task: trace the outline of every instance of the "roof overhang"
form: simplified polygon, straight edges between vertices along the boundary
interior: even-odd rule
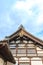
[[[13,57],[9,47],[8,48],[8,44],[2,43],[4,44],[0,43],[0,55],[2,55],[2,56],[5,60],[15,64],[15,61]]]

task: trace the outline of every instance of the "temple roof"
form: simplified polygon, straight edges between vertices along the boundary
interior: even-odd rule
[[[38,43],[43,46],[43,40],[40,39],[36,37],[30,33],[25,30],[23,26],[24,25],[20,25],[20,26],[17,31],[12,34],[9,36],[7,36],[7,39],[10,40],[17,37],[17,36],[21,36],[20,37],[25,35],[25,36],[34,41]]]
[[[18,29],[24,29],[24,26],[21,24]]]
[[[10,48],[9,48],[7,43],[5,42],[7,41],[0,41],[0,54],[3,58],[4,59],[7,61],[8,61],[15,64],[15,61],[13,57],[11,51],[10,53]]]

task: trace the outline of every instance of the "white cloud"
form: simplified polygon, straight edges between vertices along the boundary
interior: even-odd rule
[[[24,1],[26,2],[22,1],[18,1],[14,4],[13,4],[11,9],[14,11],[17,9],[17,10],[21,10],[22,12],[22,10],[26,11],[29,15],[32,15],[32,13],[31,9],[34,4],[34,2],[28,1],[30,2]]]
[[[25,25],[28,24],[28,22],[30,25],[32,22],[32,26],[34,31],[39,32],[41,30],[40,26],[42,25],[43,21],[43,0],[24,0],[26,1],[20,0],[22,1],[17,1],[16,3],[12,5],[11,9],[14,13],[15,10],[20,11],[24,11],[29,15],[26,15],[27,17],[23,19],[22,17],[22,22],[21,23]],[[35,10],[37,11],[38,8],[39,12],[37,13],[36,11],[37,14],[34,13],[34,9],[32,12],[33,7],[35,7],[35,6],[39,7]],[[30,20],[31,23],[30,24],[29,21],[29,17],[31,21]],[[21,14],[21,16],[22,16],[22,15]],[[36,15],[37,15],[37,16],[36,17]],[[34,18],[35,18],[35,19],[34,20]],[[28,20],[28,21],[27,22],[27,20]]]
[[[43,13],[42,15],[43,11],[43,0],[26,0],[24,1],[17,1],[14,5],[13,3],[12,8],[13,12],[15,9],[23,11],[21,10],[23,10],[27,12],[29,16],[33,16],[34,14],[34,12],[32,12],[31,8],[35,6],[38,6],[39,10],[39,14],[37,19],[37,23],[36,21],[37,25],[39,25],[43,23]]]
[[[37,21],[38,26],[39,25],[42,25],[43,23],[43,13],[39,14]]]
[[[3,20],[7,22],[5,23],[9,25],[9,29],[10,28],[14,25],[17,25],[20,24],[18,25],[23,24],[24,26],[28,26],[28,28],[27,29],[32,32],[35,33],[37,33],[41,31],[42,29],[43,31],[43,27],[41,26],[43,23],[43,0],[20,0],[16,1],[14,4],[13,3],[9,9],[9,12],[6,12],[3,16]],[[13,21],[13,19],[14,19],[14,20]],[[15,21],[15,19],[16,19],[16,20]]]

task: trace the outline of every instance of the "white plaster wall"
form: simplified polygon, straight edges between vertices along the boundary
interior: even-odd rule
[[[33,61],[32,60],[31,65],[43,65],[42,62],[43,61]]]
[[[32,58],[31,61],[31,65],[43,65],[42,63],[42,59],[37,57],[38,58]]]
[[[1,57],[0,59],[0,65],[3,65],[4,63],[4,61]]]
[[[7,62],[7,65],[16,65],[10,62]]]

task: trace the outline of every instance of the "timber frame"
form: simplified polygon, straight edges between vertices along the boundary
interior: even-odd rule
[[[5,37],[4,42],[6,39],[8,46],[9,44],[9,46],[14,57],[14,59],[15,57],[17,62],[18,60],[18,65],[19,65],[24,62],[26,64],[27,63],[27,65],[29,64],[30,65],[31,65],[31,61],[35,61],[31,59],[34,58],[41,58],[41,60],[34,60],[37,61],[42,61],[43,64],[43,40],[41,40],[31,34],[25,30],[23,26],[21,25],[16,32],[15,31],[12,35],[8,36]],[[22,58],[27,58],[27,61],[25,59],[23,60],[20,59]],[[23,62],[22,63],[22,61],[23,61]]]

